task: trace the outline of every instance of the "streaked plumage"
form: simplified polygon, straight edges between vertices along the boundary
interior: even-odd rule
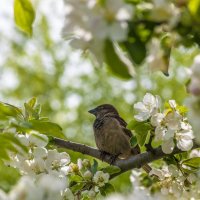
[[[126,128],[127,124],[119,115],[117,111],[112,105],[108,104],[103,104],[89,111],[89,112],[93,114],[97,117],[96,118],[93,125],[94,132],[96,144],[99,150],[103,151],[110,154],[114,156],[119,156],[119,158],[128,158],[132,153],[133,155],[133,151],[130,144],[130,139],[132,135],[131,131]],[[139,153],[139,148],[138,146],[136,153]]]

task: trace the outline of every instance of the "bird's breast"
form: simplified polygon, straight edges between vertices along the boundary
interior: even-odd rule
[[[104,123],[105,119],[103,118],[101,119],[96,119],[93,126],[94,130],[99,130],[103,128]]]
[[[107,118],[98,119],[95,121],[94,126],[94,132],[96,144],[99,149],[109,153],[113,155],[117,155],[127,153],[125,152],[130,152],[130,145],[129,140],[123,131],[123,130],[119,122],[114,118],[113,118],[105,117]]]

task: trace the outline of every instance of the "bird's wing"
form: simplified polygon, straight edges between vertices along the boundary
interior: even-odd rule
[[[127,136],[131,138],[132,136],[132,132],[128,129],[126,128],[127,124],[124,120],[125,119],[123,119],[119,116],[115,116],[115,117],[118,121],[122,127],[124,132]]]
[[[123,126],[125,129],[127,125],[127,124],[119,115],[115,115],[117,116],[114,116],[118,121],[122,127]]]
[[[127,136],[131,138],[133,136],[131,131],[129,129],[123,128],[124,132]]]

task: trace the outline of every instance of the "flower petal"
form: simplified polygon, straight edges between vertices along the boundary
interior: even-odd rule
[[[162,146],[162,150],[165,154],[169,154],[172,153],[173,150],[175,145],[172,137],[171,139],[164,141],[163,142]]]
[[[191,149],[193,145],[193,140],[183,139],[181,139],[177,141],[177,147],[183,151],[187,151]]]

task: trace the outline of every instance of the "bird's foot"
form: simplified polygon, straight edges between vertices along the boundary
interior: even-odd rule
[[[107,152],[100,150],[100,158],[102,161],[103,162],[104,161],[106,156],[109,155]]]
[[[135,147],[131,148],[131,152],[133,156],[134,155],[140,154],[140,148],[137,144]]]
[[[119,155],[111,155],[110,160],[110,165],[113,165],[116,160],[117,159]]]

